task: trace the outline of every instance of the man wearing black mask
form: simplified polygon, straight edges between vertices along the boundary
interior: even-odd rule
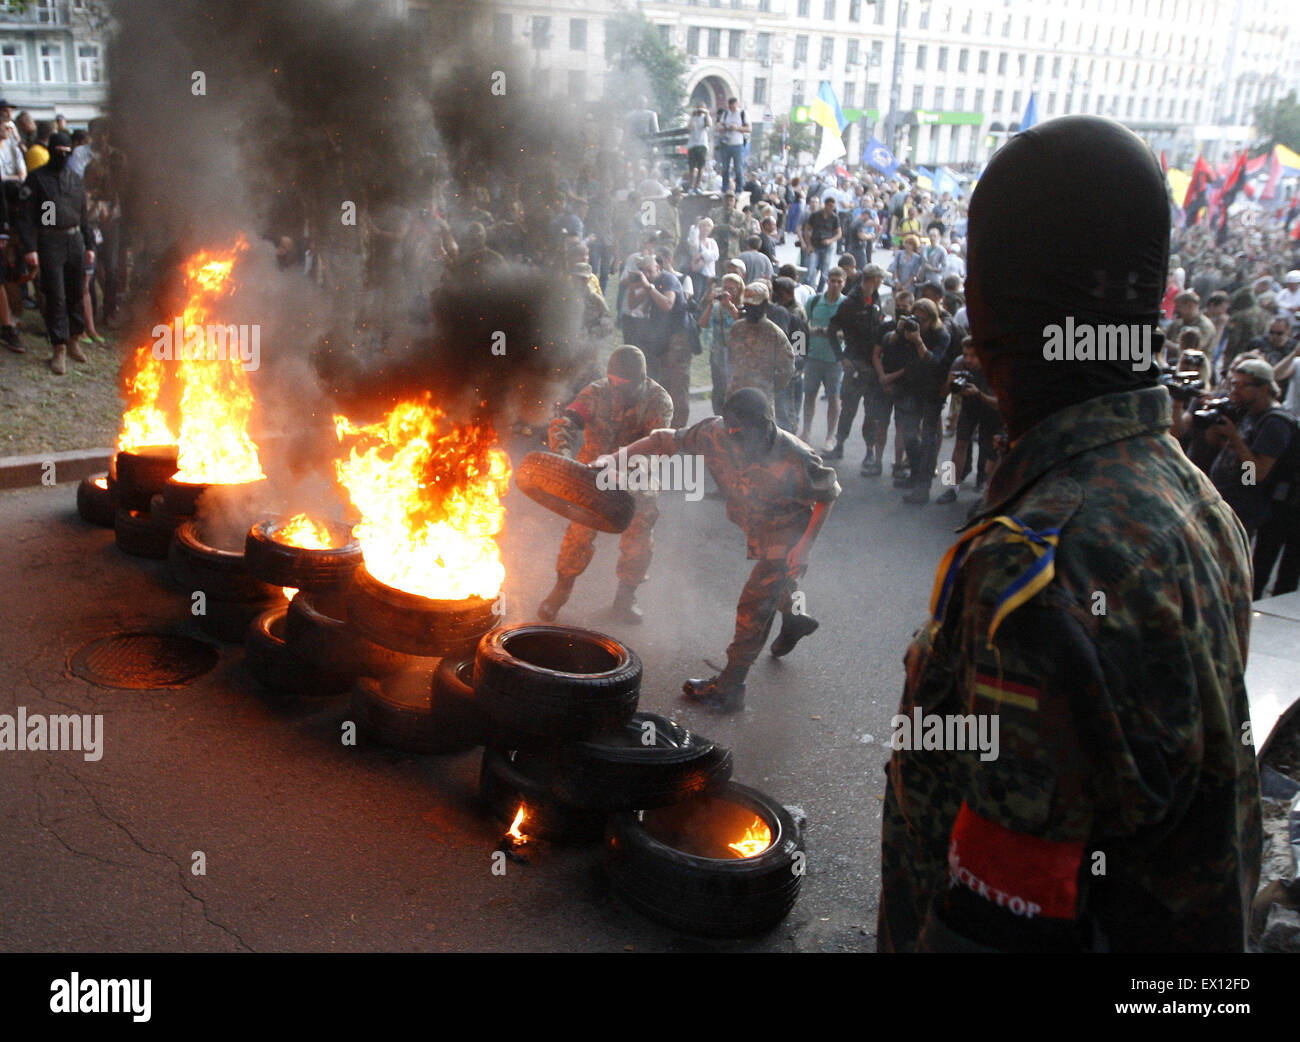
[[[733,713],[743,709],[747,672],[762,649],[779,610],[783,627],[769,650],[779,658],[793,650],[798,641],[818,629],[818,621],[796,611],[797,581],[806,570],[809,554],[840,490],[836,476],[805,443],[777,427],[770,399],[755,388],[733,391],[724,404],[723,414],[679,430],[657,430],[627,447],[628,456],[667,456],[679,453],[699,453],[726,499],[728,517],[746,533],[748,557],[756,562],[738,603],[734,639],[727,651],[727,666],[717,677],[686,680],[683,694],[710,712]],[[613,465],[613,459],[601,459],[596,465]]]
[[[968,302],[972,338],[1012,440],[980,507],[936,574],[930,617],[906,653],[906,687],[895,723],[883,821],[879,949],[895,951],[1241,951],[1258,878],[1261,840],[1258,782],[1243,678],[1251,614],[1250,559],[1244,530],[1222,498],[1168,436],[1172,406],[1148,354],[1140,365],[1117,350],[1059,351],[1061,326],[1145,334],[1158,322],[1169,251],[1169,210],[1164,176],[1148,146],[1116,121],[1073,115],[1040,124],[1010,140],[987,165],[970,204]],[[930,722],[970,721],[983,739],[932,747]],[[925,719],[925,742],[899,724]]]
[[[81,178],[66,167],[72,146],[68,135],[57,131],[49,137],[49,162],[29,174],[20,191],[17,228],[28,267],[38,267],[45,304],[45,323],[52,346],[51,371],[60,376],[66,371],[66,358],[69,354],[77,362],[87,361],[77,339],[85,332],[84,287],[86,266],[94,260],[85,191]]]
[[[734,323],[728,333],[728,354],[731,368],[729,393],[747,387],[756,388],[772,399],[785,390],[795,373],[794,353],[790,341],[780,327],[768,317],[769,291],[766,282],[751,282],[744,290],[742,320]]]

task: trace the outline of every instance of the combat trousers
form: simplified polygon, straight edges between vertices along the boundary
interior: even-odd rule
[[[645,580],[653,555],[652,529],[659,515],[655,495],[636,494],[636,511],[631,522],[620,538],[620,552],[616,572],[619,582],[634,586],[640,585]],[[575,578],[585,571],[593,557],[596,530],[576,523],[570,523],[563,538],[556,567],[557,576],[561,578]]]
[[[670,395],[674,408],[671,426],[675,428],[686,426],[689,413],[690,372],[692,356],[690,340],[685,333],[677,333],[670,338],[664,359],[663,370],[663,385]]]
[[[793,594],[797,591],[797,578],[791,576],[784,556],[773,559],[758,559],[742,591],[738,604],[734,638],[727,650],[727,671],[741,680],[764,648],[774,618],[778,612],[787,612],[791,610]]]
[[[85,263],[85,246],[79,228],[70,233],[51,230],[42,231],[38,237],[39,276],[44,299],[44,317],[51,344],[70,344],[70,338],[80,337],[85,331],[84,303]]]

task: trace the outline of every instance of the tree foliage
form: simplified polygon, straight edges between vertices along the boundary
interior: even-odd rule
[[[640,12],[626,11],[614,15],[606,22],[606,46],[611,68],[616,75],[609,90],[610,100],[626,111],[636,107],[637,96],[644,95],[659,115],[661,127],[666,128],[684,121],[686,60],[682,53],[664,40],[653,23]]]
[[[782,155],[782,131],[787,130],[785,145],[790,151],[790,156],[793,161],[800,152],[816,153],[817,141],[815,135],[816,125],[810,122],[800,123],[791,123],[779,118],[768,135],[767,143],[769,154],[776,158]]]
[[[1261,136],[1270,138],[1270,145],[1280,143],[1295,151],[1300,151],[1300,104],[1297,100],[1296,92],[1292,90],[1287,95],[1270,103],[1262,103],[1255,108],[1255,122]]]

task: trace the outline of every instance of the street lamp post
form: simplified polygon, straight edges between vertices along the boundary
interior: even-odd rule
[[[901,33],[906,0],[898,0],[895,33],[893,69],[890,90],[890,104],[885,126],[885,144],[897,158],[899,154],[895,139],[898,127],[898,112],[900,104],[903,52]],[[917,0],[922,6],[929,6],[931,0]],[[885,0],[868,0],[869,3],[883,3]]]

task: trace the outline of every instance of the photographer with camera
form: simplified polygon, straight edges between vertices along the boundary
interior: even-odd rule
[[[982,493],[987,475],[984,469],[994,456],[993,438],[1004,429],[997,409],[997,400],[982,369],[971,336],[962,340],[962,355],[954,361],[945,381],[943,392],[944,399],[950,394],[961,396],[961,405],[956,427],[956,439],[951,459],[956,482],[937,497],[937,503],[951,503],[957,499],[958,489],[969,468],[971,444],[978,432],[980,470],[976,476],[975,488],[977,493]]]
[[[1229,396],[1203,400],[1202,407],[1193,413],[1193,425],[1204,426],[1207,442],[1221,447],[1209,471],[1209,477],[1224,499],[1233,509],[1251,537],[1269,518],[1272,494],[1282,491],[1269,477],[1296,437],[1296,420],[1277,405],[1280,392],[1270,365],[1261,359],[1245,359],[1235,364],[1228,375]]]

